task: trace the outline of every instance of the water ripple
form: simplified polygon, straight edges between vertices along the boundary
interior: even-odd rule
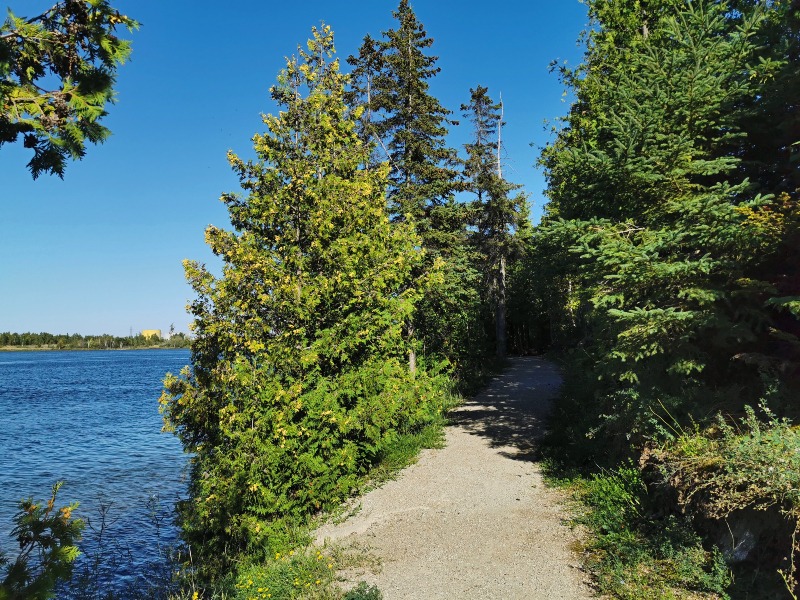
[[[55,480],[66,481],[59,495],[59,505],[81,502],[75,514],[88,522],[84,552],[91,553],[92,528],[100,527],[101,511],[107,510],[104,535],[135,558],[133,563],[119,565],[118,577],[134,576],[137,567],[158,559],[163,544],[173,542],[177,534],[169,519],[174,502],[185,494],[185,457],[176,438],[162,432],[157,400],[161,390],[161,381],[167,370],[176,373],[190,360],[187,350],[137,350],[128,351],[35,352],[3,353],[0,363],[0,414],[4,415],[0,433],[0,548],[13,556],[16,543],[10,538],[12,519],[21,498],[46,499]],[[158,536],[154,517],[160,520]]]

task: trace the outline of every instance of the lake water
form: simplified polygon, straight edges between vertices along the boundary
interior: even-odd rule
[[[176,373],[189,362],[189,350],[172,350],[0,352],[0,540],[0,548],[15,557],[15,542],[10,536],[12,519],[21,498],[48,499],[53,484],[59,479],[65,482],[58,496],[58,506],[80,501],[76,515],[88,522],[83,549],[88,556],[97,550],[92,547],[104,522],[104,555],[116,555],[113,577],[117,580],[130,580],[144,564],[159,559],[159,550],[176,539],[176,531],[171,521],[173,503],[186,493],[186,460],[180,444],[172,434],[162,433],[157,401],[165,372]]]

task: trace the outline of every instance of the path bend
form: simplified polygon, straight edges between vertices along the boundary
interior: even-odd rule
[[[418,462],[402,472],[399,477],[360,498],[361,509],[342,523],[325,525],[316,532],[317,543],[351,545],[369,551],[382,565],[378,572],[344,573],[346,577],[377,584],[385,600],[474,600],[492,598],[507,600],[581,600],[593,597],[570,549],[576,534],[562,523],[566,517],[559,492],[545,487],[536,457],[536,441],[544,433],[544,421],[562,380],[554,364],[537,357],[512,358],[508,369],[492,380],[486,389],[451,414],[451,425],[446,428],[446,447],[423,451]]]

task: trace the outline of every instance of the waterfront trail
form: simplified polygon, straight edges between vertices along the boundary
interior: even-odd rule
[[[494,598],[509,600],[582,600],[594,597],[572,551],[577,534],[565,525],[564,498],[556,491],[545,486],[537,459],[536,442],[542,436],[551,403],[562,381],[555,365],[539,357],[512,357],[508,368],[490,382],[486,389],[451,413],[444,448],[423,451],[417,463],[402,471],[397,478],[357,499],[350,517],[342,522],[321,527],[316,534],[317,543],[356,549],[374,558],[375,567],[349,570],[339,574],[352,586],[358,580],[377,585],[386,600],[472,600]]]

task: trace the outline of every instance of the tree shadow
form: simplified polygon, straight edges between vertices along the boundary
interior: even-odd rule
[[[517,460],[533,462],[540,458],[539,442],[544,435],[554,398],[560,386],[561,378],[555,365],[537,357],[515,357],[510,360],[510,366],[501,374],[493,378],[485,390],[463,404],[449,415],[450,423],[487,440],[492,448],[499,449],[501,455]]]

